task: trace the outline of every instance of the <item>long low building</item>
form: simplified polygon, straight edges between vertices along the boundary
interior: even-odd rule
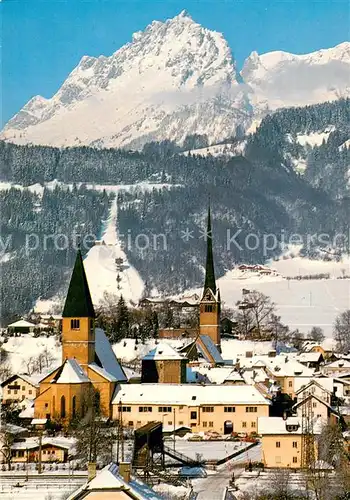
[[[248,434],[257,432],[257,421],[258,417],[268,416],[270,402],[253,386],[174,384],[121,384],[116,387],[112,403],[113,407],[113,418],[118,420],[118,414],[121,409],[124,427],[137,428],[156,420],[163,422],[164,426],[186,426],[191,428],[192,432],[213,431],[223,434],[228,434],[235,432]]]

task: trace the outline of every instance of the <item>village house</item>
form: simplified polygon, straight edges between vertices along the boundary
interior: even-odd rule
[[[329,376],[338,376],[342,374],[350,372],[350,360],[344,359],[338,359],[336,360],[323,366],[322,369],[322,373],[323,373]]]
[[[111,463],[103,469],[97,475],[93,474],[86,483],[68,497],[67,500],[80,500],[84,499],[91,500],[107,500],[111,499],[122,500],[161,500],[163,497],[159,495],[146,484],[139,479],[132,478],[131,463],[121,463],[118,465]]]
[[[1,384],[2,392],[2,404],[9,404],[22,401],[26,399],[34,400],[39,393],[39,381],[42,376],[30,376],[23,374],[16,375],[12,375]]]
[[[214,431],[223,434],[229,434],[236,432],[249,434],[257,432],[257,420],[259,416],[268,416],[270,403],[254,386],[238,385],[211,385],[177,384],[122,384],[117,387],[113,401],[113,418],[117,420],[120,409],[122,412],[123,426],[135,429],[155,420],[162,421],[165,425],[177,427],[185,426],[196,432]]]
[[[302,427],[302,422],[300,417],[290,417],[285,419],[281,417],[260,417],[258,420],[258,433],[261,438],[262,446],[262,460],[265,466],[269,468],[287,468],[296,469],[302,467],[302,446],[303,442]],[[319,422],[316,422],[313,430],[315,435],[320,434],[321,426]],[[317,456],[317,449],[315,440],[315,456]]]
[[[328,403],[325,400],[321,399],[314,394],[310,394],[302,400],[298,402],[292,407],[292,411],[296,413],[298,417],[302,418],[303,414],[308,416],[308,418],[316,419],[320,419],[323,425],[332,424],[336,424],[339,418],[337,410],[336,410]]]
[[[56,462],[65,463],[68,459],[70,450],[73,448],[72,442],[64,438],[51,438],[43,437],[41,445],[41,462],[43,463],[47,462],[52,463]],[[29,439],[19,440],[13,443],[11,447],[11,463],[18,463],[39,462],[40,447],[39,438],[27,438]]]

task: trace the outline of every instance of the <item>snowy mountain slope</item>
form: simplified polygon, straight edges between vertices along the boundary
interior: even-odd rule
[[[206,29],[197,24],[184,12],[165,23],[155,21],[144,30],[133,35],[133,40],[109,57],[84,57],[52,99],[46,100],[39,96],[31,100],[5,127],[3,137],[21,143],[29,142],[62,146],[82,144],[92,144],[100,146],[110,146],[139,145],[150,140],[168,137],[180,142],[190,133],[208,134],[212,140],[221,138],[228,132],[233,133],[238,119],[242,122],[247,119],[242,88],[237,82],[235,66],[227,43],[221,34]]]
[[[333,48],[320,50],[309,54],[297,55],[280,51],[276,51],[260,55],[254,52],[248,57],[240,74],[249,88],[249,97],[256,111],[261,113],[267,110],[274,110],[282,107],[301,106],[335,100],[350,94],[350,42],[344,42]]]
[[[0,138],[21,144],[33,143],[58,146],[85,145],[137,148],[152,140],[171,139],[181,144],[188,134],[206,134],[211,145],[235,134],[236,127],[247,129],[269,111],[292,105],[303,105],[335,99],[349,94],[350,43],[343,43],[334,48],[299,56],[282,52],[272,52],[259,56],[255,51],[247,59],[239,76],[229,47],[222,34],[201,27],[184,11],[166,22],[153,21],[143,32],[134,33],[132,40],[109,57],[101,56],[97,58],[84,56],[55,95],[50,100],[40,96],[33,97],[5,126]]]

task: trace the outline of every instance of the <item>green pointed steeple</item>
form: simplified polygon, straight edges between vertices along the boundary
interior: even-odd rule
[[[62,316],[65,317],[86,317],[95,318],[95,313],[84,268],[83,261],[80,249],[78,249],[75,263],[71,278],[70,283]]]
[[[206,271],[204,289],[210,288],[215,295],[216,292],[216,287],[213,256],[212,243],[211,217],[210,206],[209,204],[208,210],[207,233],[207,246],[206,267]]]

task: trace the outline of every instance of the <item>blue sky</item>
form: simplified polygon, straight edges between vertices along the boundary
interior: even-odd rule
[[[110,55],[131,39],[132,33],[142,29],[154,19],[163,20],[176,15],[185,8],[196,21],[207,27],[224,33],[240,68],[245,58],[255,49],[260,53],[275,50],[284,50],[296,53],[303,53],[333,46],[350,38],[350,9],[348,0],[204,0],[190,1],[164,0],[160,1],[144,0],[3,0],[0,4],[2,20],[2,124],[12,116],[32,97],[38,94],[49,97],[58,90],[67,75],[77,64],[83,55]]]

